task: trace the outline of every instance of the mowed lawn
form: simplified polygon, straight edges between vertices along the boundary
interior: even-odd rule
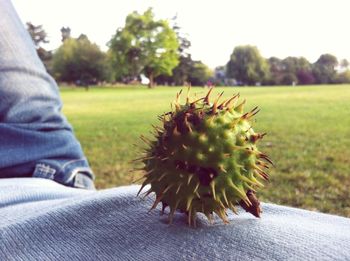
[[[260,143],[260,149],[270,155],[276,166],[271,171],[271,182],[258,194],[263,201],[337,214],[350,217],[350,85],[337,86],[279,87],[237,87],[217,88],[214,92],[218,93],[224,90],[226,98],[238,92],[247,100],[246,111],[258,105],[262,111],[256,116],[253,126],[255,130],[269,133]],[[176,93],[181,88],[169,87],[159,87],[151,90],[145,87],[105,88],[98,87],[86,91],[81,88],[62,88],[61,93],[64,103],[64,112],[72,124],[96,175],[97,188],[108,188],[132,183],[141,174],[130,170],[136,165],[130,161],[140,156],[141,152],[133,144],[143,145],[139,137],[142,133],[150,138],[151,124],[158,124],[157,115],[168,111]],[[202,96],[207,90],[203,88],[192,88],[192,92]]]

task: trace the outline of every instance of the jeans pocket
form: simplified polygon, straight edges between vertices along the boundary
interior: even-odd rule
[[[95,189],[94,184],[94,175],[85,157],[80,159],[70,160],[54,160],[50,159],[37,162],[33,175],[33,177],[37,177],[41,178],[50,179],[55,181],[66,186],[87,189]]]

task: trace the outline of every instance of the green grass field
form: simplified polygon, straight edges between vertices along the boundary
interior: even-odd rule
[[[239,91],[242,97],[247,98],[246,111],[258,105],[262,111],[257,115],[254,130],[269,133],[260,143],[260,149],[270,155],[276,165],[271,172],[271,181],[259,194],[261,200],[269,202],[342,215],[350,217],[350,85],[342,86],[281,87],[217,88],[216,93],[224,90],[227,97]],[[64,103],[64,112],[72,124],[97,177],[96,182],[98,188],[113,187],[132,183],[141,173],[129,172],[135,165],[129,162],[141,154],[132,144],[143,144],[138,137],[142,134],[148,135],[152,124],[157,124],[158,120],[156,116],[170,110],[170,104],[179,88],[159,87],[151,90],[144,87],[126,87],[124,88],[93,88],[89,90],[62,88],[61,93]],[[207,91],[202,88],[193,88],[192,92],[203,94]]]

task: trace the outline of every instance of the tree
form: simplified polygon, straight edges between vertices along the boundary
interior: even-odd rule
[[[49,42],[47,39],[47,34],[43,28],[43,26],[41,25],[36,26],[31,23],[32,22],[26,22],[27,30],[29,33],[33,41],[36,48],[41,47],[39,46],[43,43],[47,43]]]
[[[347,69],[349,66],[350,65],[348,60],[346,59],[342,59],[340,62],[340,66],[345,69]]]
[[[71,38],[71,31],[70,27],[62,27],[60,31],[61,31],[61,41],[63,42],[67,39]]]
[[[149,9],[142,14],[135,12],[128,15],[124,27],[117,30],[116,34],[112,38],[109,43],[109,57],[114,70],[114,79],[119,80],[125,78],[137,78],[142,72],[150,79],[149,87],[154,87],[154,78],[161,74],[171,75],[174,67],[178,64],[179,60],[178,48],[179,44],[176,35],[174,31],[165,20],[155,20],[152,9]]]
[[[179,58],[179,62],[177,66],[173,70],[171,75],[166,75],[162,74],[156,77],[155,81],[159,84],[168,84],[183,85],[188,82],[189,74],[194,65],[194,61],[192,60],[191,55],[189,51],[191,44],[190,40],[180,31],[181,27],[176,22],[177,17],[175,16],[172,20],[174,21],[174,25],[172,27],[177,37],[179,45],[178,50]]]
[[[270,73],[269,75],[270,77],[266,80],[266,84],[271,85],[277,85],[281,84],[284,72],[283,71],[283,67],[282,60],[276,57],[271,57],[266,61],[268,61],[270,69]]]
[[[350,70],[346,70],[342,72],[337,75],[336,80],[337,83],[348,83],[346,84],[350,83]]]
[[[184,85],[188,80],[189,75],[191,70],[194,65],[194,61],[192,59],[190,55],[188,56],[180,56],[179,59],[179,63],[172,71],[172,75],[166,75],[162,74],[158,76],[154,79],[157,84],[169,85],[168,84],[180,86]]]
[[[226,68],[227,77],[233,78],[237,80],[240,84],[247,85],[254,85],[258,83],[264,82],[268,77],[269,73],[269,65],[265,59],[261,56],[259,50],[254,46],[247,45],[235,47]]]
[[[70,38],[66,39],[54,54],[53,59],[53,73],[57,80],[71,82],[78,82],[82,84],[91,84],[106,78],[106,59],[105,54],[101,51],[97,45],[90,42],[86,35],[81,35],[77,38]]]
[[[284,84],[282,85],[303,84],[310,84],[314,82],[314,78],[312,72],[312,67],[310,63],[306,58],[302,57],[292,57],[290,56],[282,60],[278,58],[274,57],[269,58],[268,60],[270,67],[270,78],[267,82],[268,84],[277,85]]]
[[[328,83],[332,83],[336,82],[336,69],[335,69],[338,64],[338,60],[337,59],[334,55],[328,54],[322,54],[319,58],[313,65],[313,72],[315,79],[316,83],[324,84]]]
[[[188,76],[188,81],[191,85],[196,86],[202,86],[206,85],[211,77],[213,77],[213,72],[209,69],[210,68],[200,61],[194,61],[193,64],[192,69],[191,67]]]
[[[187,37],[186,35],[182,34],[180,30],[181,28],[176,22],[177,17],[175,15],[174,19],[175,23],[173,27],[173,29],[176,34],[179,44],[178,50],[179,56],[179,63],[173,70],[172,78],[176,85],[183,85],[188,81],[189,75],[190,72],[194,65],[194,61],[192,60],[191,55],[188,51],[191,46],[191,42],[190,41]]]
[[[208,80],[213,77],[213,73],[206,64],[200,61],[193,61],[190,55],[188,56],[181,56],[179,65],[173,69],[173,76],[160,75],[155,79],[158,84],[169,84],[182,85],[190,83],[193,86],[203,86],[207,84]]]
[[[299,84],[311,84],[313,81],[312,72],[312,68],[310,63],[306,58],[302,57],[292,57],[290,56],[282,60],[282,66],[284,74],[282,78],[282,84],[284,84],[289,85],[298,83]]]
[[[312,70],[299,70],[297,73],[298,84],[304,85],[313,84],[315,81],[314,74],[313,76]]]
[[[44,64],[47,70],[48,69],[49,71],[50,60],[52,59],[52,55],[51,51],[47,51],[46,49],[42,47],[42,44],[50,43],[49,42],[47,38],[47,34],[43,28],[42,24],[37,26],[27,21],[26,26],[27,30],[30,35],[32,39],[38,55]]]

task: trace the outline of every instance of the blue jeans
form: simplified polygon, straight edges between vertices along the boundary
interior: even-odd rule
[[[81,146],[74,135],[71,127],[61,112],[62,104],[59,95],[59,91],[56,83],[46,71],[36,52],[35,48],[31,39],[11,4],[9,0],[0,0],[0,178],[17,177],[40,177],[54,180],[68,186],[84,188],[94,188],[93,182],[94,176],[84,155]]]

